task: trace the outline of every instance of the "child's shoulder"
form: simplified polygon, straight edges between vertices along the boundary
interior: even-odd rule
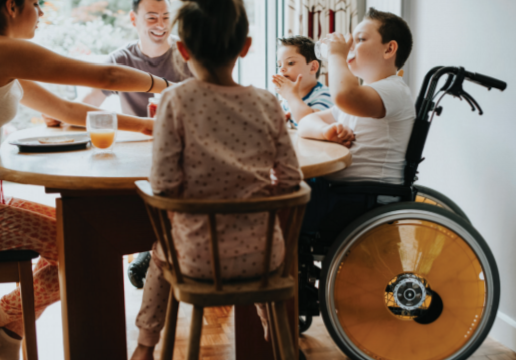
[[[414,100],[410,89],[403,79],[399,76],[393,75],[368,85],[374,89],[380,96],[384,104],[386,111],[386,118],[395,117],[415,117],[415,111]]]

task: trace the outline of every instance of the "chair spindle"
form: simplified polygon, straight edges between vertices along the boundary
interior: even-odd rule
[[[268,217],[266,233],[266,243],[265,250],[263,274],[261,286],[263,288],[267,287],[269,279],[271,256],[273,239],[275,224],[277,210],[272,210],[268,212]]]
[[[209,213],[209,220],[210,236],[211,244],[212,266],[213,275],[216,291],[223,291],[220,262],[218,243],[217,231],[216,218],[214,213]]]

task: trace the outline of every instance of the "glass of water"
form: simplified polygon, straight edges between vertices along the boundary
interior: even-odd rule
[[[328,45],[327,43],[328,39],[326,38],[322,38],[315,43],[315,54],[318,60],[325,61],[328,59]]]

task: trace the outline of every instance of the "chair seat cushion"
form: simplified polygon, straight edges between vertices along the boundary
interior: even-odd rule
[[[0,262],[5,262],[24,261],[28,261],[35,258],[39,257],[39,254],[37,252],[30,250],[7,250],[5,251],[0,251]]]

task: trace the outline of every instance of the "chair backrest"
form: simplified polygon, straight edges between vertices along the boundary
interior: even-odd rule
[[[268,218],[266,232],[266,240],[261,287],[266,288],[269,283],[269,275],[275,222],[278,211],[287,210],[284,224],[285,256],[281,276],[285,277],[289,275],[293,257],[296,256],[297,241],[306,205],[310,199],[310,188],[306,183],[302,182],[298,191],[285,195],[257,198],[230,200],[202,199],[177,199],[154,195],[149,181],[136,181],[137,191],[144,201],[157,237],[166,255],[169,268],[173,271],[178,283],[184,282],[177,256],[177,252],[172,235],[170,222],[167,215],[168,211],[191,214],[204,215],[208,216],[211,247],[211,261],[214,285],[217,292],[223,289],[216,219],[215,214],[234,214],[268,212]]]

